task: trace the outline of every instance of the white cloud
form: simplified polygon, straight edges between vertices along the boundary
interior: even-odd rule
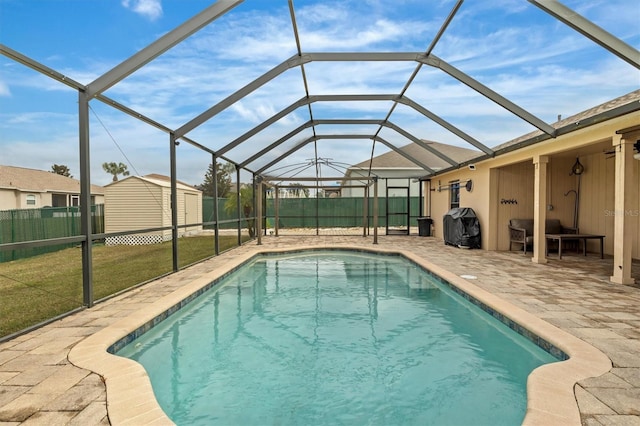
[[[163,12],[162,7],[160,0],[122,0],[122,5],[126,8],[131,10],[147,18],[152,21],[157,19],[162,16]]]
[[[8,85],[2,81],[0,81],[0,97],[9,97],[11,96],[11,92]]]

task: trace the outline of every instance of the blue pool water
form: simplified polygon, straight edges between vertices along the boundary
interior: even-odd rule
[[[148,371],[159,404],[177,425],[516,425],[522,422],[526,408],[526,378],[535,367],[558,360],[454,292],[451,288],[402,257],[335,251],[261,257],[228,276],[221,283],[116,353],[139,361]]]

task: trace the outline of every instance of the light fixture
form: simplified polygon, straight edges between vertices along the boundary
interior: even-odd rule
[[[576,161],[572,168],[571,173],[570,175],[574,175],[574,174],[579,176],[580,175],[584,172],[584,166],[580,163],[578,158],[576,158]]]

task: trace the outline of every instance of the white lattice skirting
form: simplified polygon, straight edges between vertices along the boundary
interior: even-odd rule
[[[171,236],[164,236],[161,234],[143,234],[139,235],[129,235],[110,237],[105,238],[105,245],[141,245],[156,244],[171,240]]]

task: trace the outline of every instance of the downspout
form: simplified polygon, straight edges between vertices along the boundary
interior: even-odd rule
[[[572,189],[563,194],[566,198],[570,193],[574,193],[575,196],[574,201],[574,208],[573,227],[577,229],[578,215],[578,193],[577,191]]]

